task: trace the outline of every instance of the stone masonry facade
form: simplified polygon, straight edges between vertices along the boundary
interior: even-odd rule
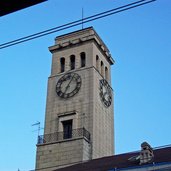
[[[38,171],[50,171],[56,168],[62,167],[76,163],[102,157],[106,156],[113,155],[114,151],[114,107],[113,105],[114,97],[112,93],[112,104],[108,107],[104,106],[99,95],[99,81],[106,78],[109,84],[111,83],[110,67],[114,62],[106,46],[97,34],[92,27],[86,29],[60,36],[56,38],[55,45],[49,48],[53,56],[52,59],[52,63],[51,74],[48,80],[48,87],[46,109],[44,135],[56,132],[62,132],[63,130],[62,122],[68,120],[72,120],[72,124],[73,129],[85,128],[90,134],[90,140],[88,140],[84,137],[72,138],[68,140],[58,141],[51,143],[37,144],[36,169]],[[72,72],[79,74],[81,77],[82,83],[79,92],[74,96],[67,99],[63,99],[58,96],[55,91],[58,80],[67,73]],[[75,63],[75,70],[70,70],[69,56],[73,54],[76,56]],[[84,67],[80,67],[80,55],[83,51],[86,55],[86,63]],[[60,58],[65,57],[65,71],[60,73]]]

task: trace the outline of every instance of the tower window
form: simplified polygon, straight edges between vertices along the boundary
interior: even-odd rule
[[[108,80],[109,80],[108,69],[109,68],[105,67],[105,79]]]
[[[70,58],[70,64],[71,70],[75,69],[75,55],[71,55]]]
[[[81,67],[85,67],[86,63],[86,56],[85,52],[83,52],[80,54],[81,62]]]
[[[65,70],[65,58],[63,56],[60,60],[61,70],[61,72],[64,72]]]
[[[104,78],[104,65],[102,60],[101,63],[101,74]]]
[[[100,56],[96,55],[96,67],[98,71],[99,69],[99,57]]]
[[[64,121],[62,122],[63,126],[63,139],[67,139],[72,138],[72,120],[66,120],[68,121]]]

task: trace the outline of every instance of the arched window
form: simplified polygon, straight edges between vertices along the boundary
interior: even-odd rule
[[[75,69],[75,55],[71,55],[70,58],[70,69],[73,70]]]
[[[101,63],[101,74],[104,78],[104,65],[102,60]]]
[[[65,58],[63,57],[61,58],[60,59],[60,63],[61,67],[60,71],[61,69],[61,72],[64,72],[65,70]]]
[[[105,78],[108,82],[109,78],[108,72],[109,74],[108,70],[108,69],[109,68],[105,67]]]
[[[80,53],[81,67],[85,67],[86,63],[86,56],[85,52],[81,52],[83,53]]]
[[[100,56],[96,55],[96,69],[99,70],[99,57]]]

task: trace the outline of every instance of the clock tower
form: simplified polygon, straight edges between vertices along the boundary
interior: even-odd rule
[[[113,91],[111,87],[111,76],[110,67],[114,62],[107,47],[92,27],[91,27],[63,35],[59,36],[55,39],[55,45],[48,48],[52,54],[52,61],[51,74],[48,80],[48,87],[46,107],[45,124],[44,135],[38,137],[36,160],[36,171],[51,171],[56,169],[62,167],[93,159],[111,155],[114,153],[114,126],[113,103],[114,99],[113,95]]]

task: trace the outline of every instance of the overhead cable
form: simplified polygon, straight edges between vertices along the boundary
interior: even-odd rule
[[[59,26],[43,31],[27,36],[11,41],[1,44],[0,45],[0,49],[6,48],[11,46],[25,42],[31,40],[44,36],[57,32],[74,27],[80,25],[84,23],[86,23],[103,18],[111,15],[135,8],[139,6],[141,6],[155,1],[157,0],[142,0],[138,1],[128,4],[103,12],[78,20],[72,22]]]

